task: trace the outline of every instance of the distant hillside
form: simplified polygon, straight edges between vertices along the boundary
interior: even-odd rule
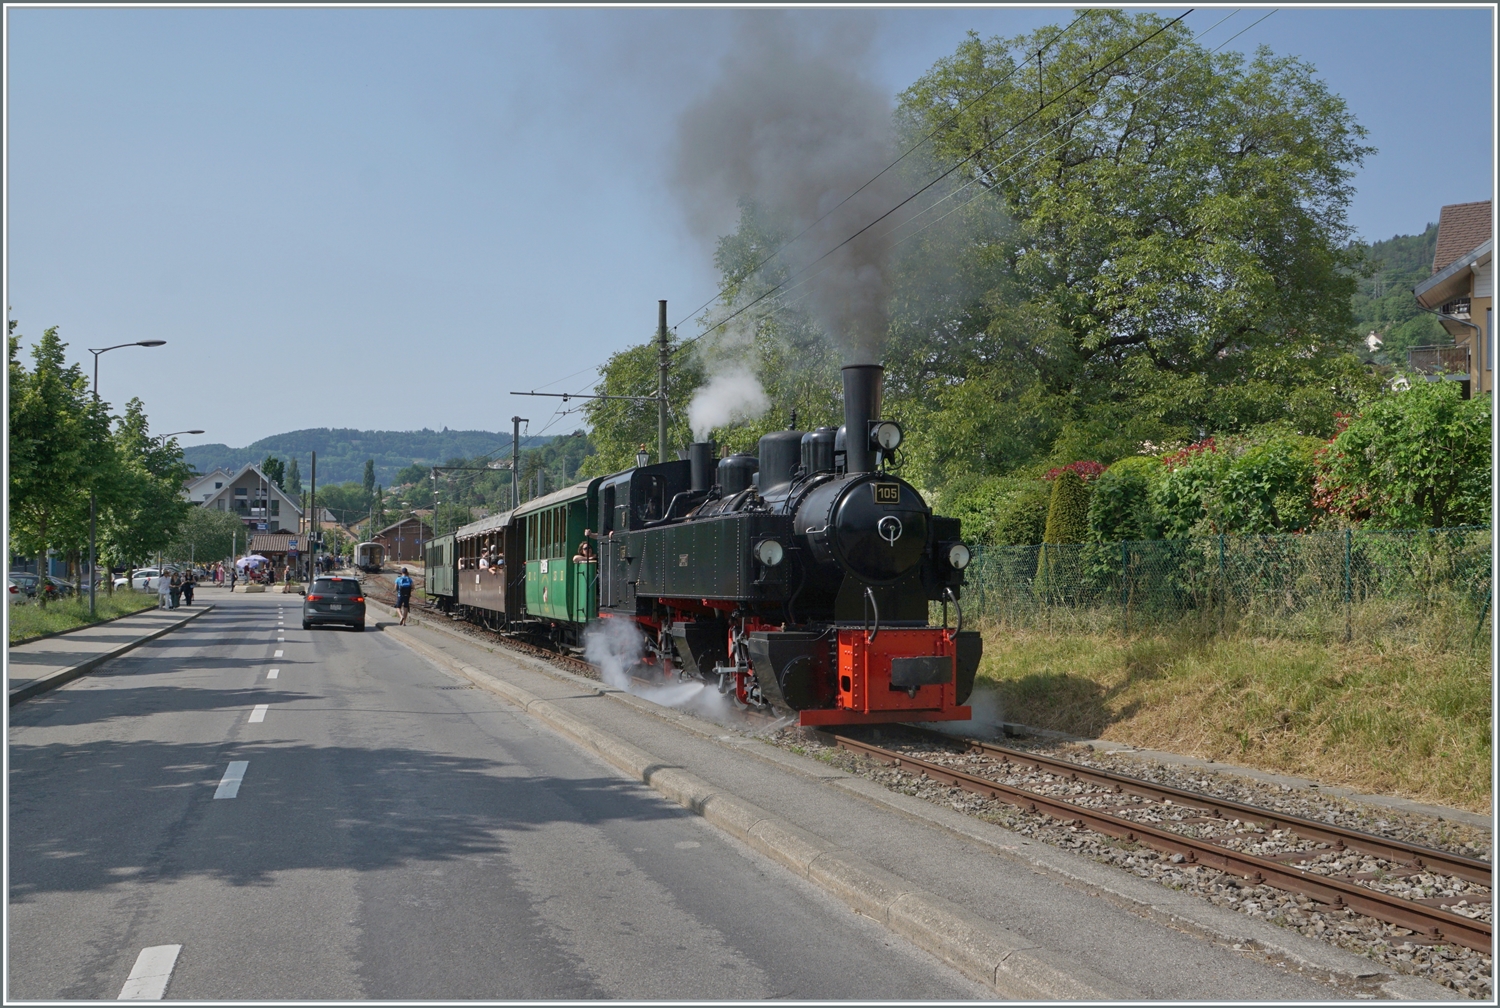
[[[310,452],[317,451],[319,484],[363,480],[365,461],[374,459],[377,483],[391,487],[399,470],[414,464],[435,465],[452,458],[472,458],[493,453],[498,459],[509,456],[511,434],[472,430],[369,431],[321,428],[299,430],[267,437],[241,449],[217,443],[184,448],[185,460],[203,474],[219,466],[230,470],[251,462],[258,463],[271,453],[285,460],[296,458],[304,485],[309,477]],[[522,448],[546,445],[553,437],[522,437]]]
[[[1397,236],[1371,244],[1368,257],[1377,270],[1371,277],[1361,279],[1352,305],[1356,321],[1356,331],[1362,341],[1372,330],[1385,341],[1377,358],[1394,363],[1405,363],[1405,349],[1412,346],[1452,342],[1435,317],[1419,309],[1411,292],[1416,285],[1430,276],[1436,243],[1437,224],[1429,224],[1422,234]]]

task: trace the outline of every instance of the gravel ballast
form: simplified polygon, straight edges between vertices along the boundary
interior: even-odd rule
[[[891,789],[1004,826],[1026,836],[1116,867],[1176,890],[1194,893],[1213,903],[1364,955],[1393,972],[1417,975],[1472,999],[1492,999],[1492,956],[1457,945],[1431,945],[1409,930],[1243,879],[1080,826],[1070,824],[827,745],[804,731],[788,728],[763,736],[773,744],[815,757]],[[1405,898],[1454,900],[1446,910],[1491,922],[1490,889],[1464,880],[1424,871],[1349,850],[1334,850],[1290,833],[1232,819],[1210,823],[1185,821],[1198,818],[1198,812],[1133,796],[1110,793],[1096,785],[1069,780],[982,754],[961,752],[958,746],[893,727],[860,733],[868,742],[972,774],[1101,809],[1117,816],[1206,839],[1260,856],[1304,849],[1315,854],[1302,866],[1313,872],[1351,878],[1357,884]],[[1346,799],[1217,774],[1194,774],[1184,768],[1098,752],[1070,743],[1017,740],[1006,745],[1169,786],[1489,860],[1489,834],[1466,825],[1362,806]]]

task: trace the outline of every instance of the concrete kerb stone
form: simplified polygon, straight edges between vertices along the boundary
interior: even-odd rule
[[[214,606],[210,604],[180,620],[142,637],[73,665],[48,674],[10,691],[8,705],[13,705],[59,687],[90,672],[141,645],[157,639],[212,611]]]
[[[505,652],[506,658],[542,673],[575,684],[670,721],[716,743],[833,786],[916,821],[939,828],[1132,913],[1217,944],[1238,947],[1279,960],[1313,975],[1366,985],[1367,989],[1401,1000],[1449,1001],[1453,992],[1420,977],[1388,974],[1379,964],[1354,953],[1208,903],[1193,894],[1178,892],[1043,844],[1016,844],[998,838],[1008,830],[888,789],[865,778],[845,773],[750,738],[724,735],[693,723],[690,719],[625,692],[604,686],[530,656]],[[710,823],[754,846],[747,833],[755,823],[745,818],[754,807],[718,794],[705,803],[702,813]],[[439,624],[431,628],[472,646],[498,653]],[[833,861],[818,860],[808,877]]]
[[[403,633],[395,638],[423,656],[495,692],[654,789],[704,816],[706,820],[774,859],[967,975],[1008,997],[1053,999],[1129,999],[1137,995],[1080,967],[1060,968],[1050,955],[1019,961],[1009,970],[1002,969],[1005,960],[1021,951],[1038,952],[1009,930],[969,914],[934,895],[917,889],[824,839],[792,825],[677,768],[662,765],[640,749],[587,724],[521,688],[473,668]]]

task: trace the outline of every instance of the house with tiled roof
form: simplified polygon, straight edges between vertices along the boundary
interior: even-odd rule
[[[1431,276],[1412,291],[1419,305],[1438,314],[1441,325],[1454,338],[1451,345],[1412,348],[1407,354],[1411,368],[1433,380],[1461,380],[1470,395],[1493,393],[1494,338],[1492,329],[1493,275],[1492,267],[1493,231],[1491,200],[1443,206],[1441,213]]]
[[[275,533],[286,530],[294,533],[298,531],[303,512],[298,499],[282,490],[254,464],[248,464],[232,475],[220,469],[203,477],[198,477],[186,484],[183,491],[185,497],[194,504],[206,508],[234,512],[251,531]]]

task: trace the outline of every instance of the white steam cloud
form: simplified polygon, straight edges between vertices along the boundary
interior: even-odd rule
[[[645,656],[645,642],[639,627],[628,620],[607,618],[591,621],[584,631],[585,658],[599,668],[606,685],[634,694],[659,705],[681,709],[720,723],[733,723],[736,713],[730,700],[699,680],[651,686],[632,678],[632,670],[643,663]]]
[[[1003,710],[1001,698],[995,689],[985,687],[975,687],[967,703],[972,709],[971,720],[964,721],[933,722],[931,726],[949,734],[980,739],[995,739],[1003,733]]]
[[[845,242],[899,200],[895,171],[869,183],[893,158],[891,97],[867,76],[874,22],[869,17],[840,19],[839,28],[819,41],[787,12],[754,11],[741,15],[736,46],[723,61],[719,81],[681,116],[677,138],[675,190],[683,197],[688,220],[699,237],[710,245],[731,226],[740,200],[747,199],[792,235],[811,229],[782,255],[788,271],[807,269],[796,281],[806,293],[820,324],[841,348],[845,363],[878,363],[887,325],[891,248],[888,220]]]
[[[759,380],[747,364],[741,361],[711,362],[709,380],[696,391],[688,407],[688,417],[695,441],[706,441],[714,429],[728,424],[757,418],[769,408],[769,399]]]

